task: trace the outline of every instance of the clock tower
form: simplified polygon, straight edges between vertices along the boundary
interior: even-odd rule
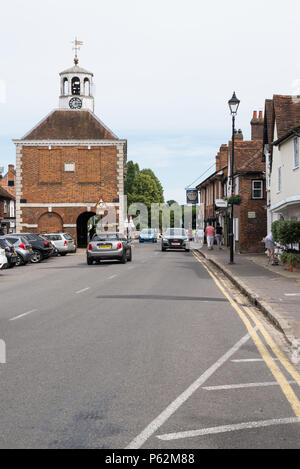
[[[93,81],[93,73],[90,72],[78,66],[78,58],[75,56],[74,62],[74,66],[60,73],[60,86],[59,109],[68,110],[88,110],[94,113]]]

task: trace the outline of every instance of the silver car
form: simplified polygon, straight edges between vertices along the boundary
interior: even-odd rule
[[[29,242],[26,238],[19,235],[10,234],[5,236],[5,240],[6,238],[14,247],[15,251],[17,255],[16,266],[25,265],[31,260],[34,254],[32,248],[31,244]]]
[[[68,233],[48,233],[44,234],[43,232],[42,236],[50,241],[54,245],[58,252],[61,256],[65,256],[68,253],[72,253],[76,252],[76,245],[74,240],[70,234]]]
[[[87,249],[87,264],[92,265],[94,261],[99,263],[103,260],[118,260],[124,264],[128,261],[132,261],[132,254],[131,241],[127,239],[127,237],[121,233],[113,232],[106,232],[94,235],[92,240],[89,243]]]

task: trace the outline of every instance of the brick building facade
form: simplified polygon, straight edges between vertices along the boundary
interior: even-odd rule
[[[108,211],[115,213],[115,219],[102,227],[106,229],[123,231],[123,221],[124,167],[127,155],[127,141],[120,139],[94,115],[94,99],[92,95],[93,74],[78,66],[76,61],[75,66],[61,73],[61,95],[59,99],[59,109],[53,111],[20,140],[14,140],[16,147],[16,223],[18,232],[44,232],[67,231],[76,239],[79,246],[85,246],[87,241],[87,221],[95,215],[98,202],[102,199],[106,207],[105,217]]]
[[[15,200],[13,196],[8,192],[0,186],[0,233],[5,234],[13,232],[15,227]]]
[[[252,133],[250,141],[244,141],[241,131],[236,132],[234,184],[233,192],[242,198],[242,204],[234,206],[234,223],[235,249],[240,252],[261,252],[265,246],[260,242],[267,232],[267,223],[265,177],[265,168],[262,160],[263,142],[263,116],[254,112],[251,122]],[[223,226],[225,244],[229,246],[229,230],[230,208],[222,206],[226,197],[231,194],[230,162],[232,147],[231,141],[226,145],[222,145],[216,157],[216,172],[197,186],[200,193],[200,202],[204,207],[204,219],[206,226],[209,222],[214,225],[218,222]]]

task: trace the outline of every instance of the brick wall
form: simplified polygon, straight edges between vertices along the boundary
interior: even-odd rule
[[[118,204],[120,196],[123,192],[123,181],[120,181],[124,162],[120,160],[120,156],[124,157],[121,149],[125,147],[121,143],[119,147],[115,145],[91,146],[90,151],[87,146],[52,146],[50,150],[47,146],[23,146],[21,160],[21,178],[19,187],[21,206],[21,232],[35,232],[68,231],[76,240],[76,223],[79,215],[89,211],[91,216],[95,215],[96,205],[101,197],[105,203]],[[74,172],[65,172],[65,163],[74,163]],[[24,204],[45,204],[41,207],[31,207]],[[118,210],[115,206],[116,224],[119,220]],[[59,206],[54,204],[74,204],[70,207]],[[93,204],[91,207],[86,204]]]
[[[105,202],[112,202],[118,197],[117,178],[117,151],[116,146],[98,147],[93,147],[89,150],[85,147],[54,147],[50,150],[46,147],[36,147],[24,146],[22,152],[22,199],[26,199],[27,203],[73,203],[99,201],[100,195]],[[75,163],[75,172],[64,172],[64,163]]]
[[[241,253],[252,252],[264,252],[264,244],[260,241],[266,236],[267,222],[266,199],[258,200],[252,200],[252,180],[259,179],[263,177],[246,175],[240,179],[240,190],[239,192],[243,200],[242,204],[237,208],[235,210],[235,217],[238,216],[240,229],[239,236],[239,249]],[[255,218],[249,218],[249,212],[255,212]]]

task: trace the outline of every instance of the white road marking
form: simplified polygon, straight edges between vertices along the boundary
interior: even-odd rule
[[[90,287],[87,287],[83,289],[75,292],[77,294],[79,294],[84,292],[90,289]]]
[[[108,276],[108,280],[110,280],[116,277],[117,277],[117,275],[113,275],[109,277]]]
[[[242,389],[241,388],[261,387],[274,386],[279,386],[279,382],[273,381],[275,382],[271,382],[251,383],[246,383],[230,385],[225,385],[215,386],[203,387],[202,389],[210,391],[219,390]],[[289,384],[297,384],[296,381],[288,381]]]
[[[233,355],[250,339],[250,334],[248,333],[239,341],[224,355],[204,373],[189,387],[181,394],[156,418],[125,448],[127,449],[138,449],[164,424],[204,383]],[[256,326],[254,330],[258,330]]]
[[[277,419],[269,420],[243,423],[216,427],[207,428],[199,430],[188,431],[177,433],[173,433],[161,435],[157,436],[157,438],[167,441],[171,440],[175,440],[200,436],[204,436],[214,434],[230,432],[234,431],[265,427],[277,425],[283,425],[296,423],[300,423],[300,420],[296,417],[294,418]]]
[[[238,363],[255,362],[264,362],[264,359],[256,358],[258,359],[234,359],[230,361],[234,363]],[[279,361],[279,359],[277,358],[273,358],[274,361]]]
[[[293,297],[300,296],[300,293],[294,293],[292,294],[285,294],[285,296],[289,297]]]
[[[37,309],[33,309],[35,310],[32,310],[17,316],[10,319],[10,321],[14,321],[18,319],[28,315],[37,311]]]

